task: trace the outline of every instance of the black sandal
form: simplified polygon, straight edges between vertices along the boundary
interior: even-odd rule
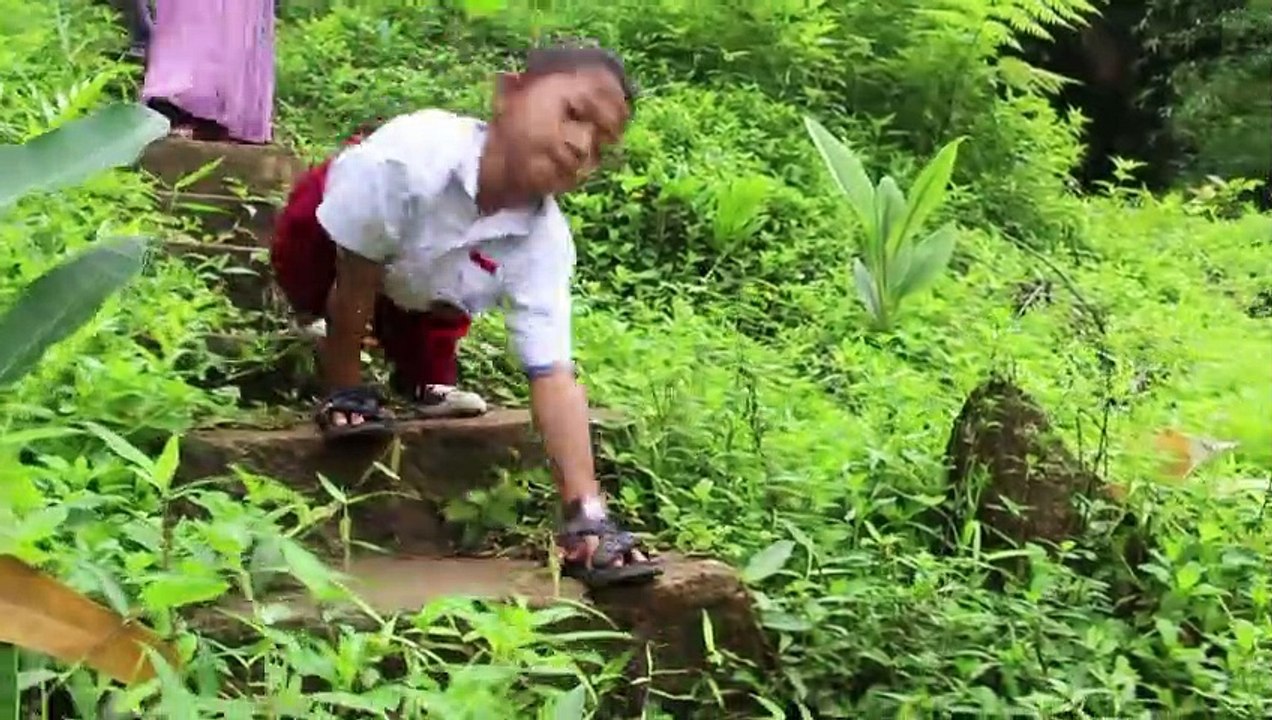
[[[384,407],[384,399],[377,391],[368,387],[356,387],[336,391],[320,404],[315,413],[314,419],[326,440],[355,436],[367,436],[376,437],[392,435],[396,430],[392,413]],[[332,414],[336,412],[342,413],[347,417],[352,414],[362,415],[362,423],[337,425],[332,422]]]
[[[558,543],[570,554],[577,550],[589,536],[597,537],[600,542],[592,554],[590,563],[584,558],[566,559],[562,567],[562,574],[580,580],[591,589],[622,585],[644,584],[663,574],[661,563],[648,551],[641,547],[641,540],[631,533],[621,530],[609,517],[589,518],[582,511],[581,504],[576,501],[569,508],[569,518],[558,535]],[[633,562],[631,556],[636,549],[641,549],[648,559],[640,562]],[[614,565],[621,560],[623,565]]]

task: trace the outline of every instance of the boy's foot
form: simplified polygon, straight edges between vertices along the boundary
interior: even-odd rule
[[[420,386],[414,396],[416,411],[425,418],[460,417],[473,417],[485,414],[489,408],[486,401],[475,393],[458,389],[448,385],[433,384]]]
[[[371,388],[359,387],[336,391],[320,404],[315,414],[315,421],[326,440],[331,440],[351,436],[373,436],[378,437],[391,435],[395,431],[392,412],[386,408],[380,395]]]
[[[590,589],[619,585],[641,584],[652,581],[663,573],[660,562],[640,549],[641,541],[631,533],[620,529],[599,503],[587,503],[577,500],[567,505],[565,525],[558,535],[558,542],[564,554],[561,574],[581,580]]]

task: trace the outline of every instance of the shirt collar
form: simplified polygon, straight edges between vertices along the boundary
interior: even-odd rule
[[[466,193],[472,200],[476,200],[478,190],[477,186],[481,155],[483,151],[488,132],[488,123],[481,121],[476,121],[467,146],[463,151],[460,161],[456,169],[456,175]],[[502,211],[506,212],[523,213],[530,216],[539,216],[547,206],[547,202],[550,198],[541,198],[533,207],[524,210]]]
[[[480,160],[488,131],[486,122],[477,121],[474,125],[467,147],[463,150],[460,162],[456,170],[458,178],[469,197],[475,200],[477,195],[477,185]]]

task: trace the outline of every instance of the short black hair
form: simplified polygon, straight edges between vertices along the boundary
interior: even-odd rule
[[[596,45],[579,42],[560,44],[532,49],[527,53],[525,74],[531,76],[570,72],[601,67],[611,73],[619,82],[631,114],[635,113],[635,104],[638,94],[636,86],[628,76],[622,59],[614,52]]]

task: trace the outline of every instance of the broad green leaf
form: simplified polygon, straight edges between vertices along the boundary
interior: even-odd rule
[[[177,574],[173,573],[151,580],[142,591],[142,601],[149,610],[163,610],[211,601],[224,595],[229,589],[228,583],[214,575],[200,576],[187,573]]]
[[[85,117],[76,119],[39,136],[24,144],[0,146],[0,167],[5,168],[0,180],[0,210],[7,208],[24,195],[33,191],[54,189],[81,182],[100,172],[135,162],[146,146],[169,133],[169,121],[161,114],[139,103],[119,103],[106,106]]]
[[[918,232],[928,217],[944,201],[949,183],[953,172],[959,147],[965,138],[960,137],[946,144],[924,168],[914,182],[910,189],[910,206],[902,232],[902,238]]]
[[[883,299],[878,296],[877,289],[871,272],[859,258],[854,260],[854,280],[860,298],[876,324],[883,325],[886,321],[882,303]]]
[[[863,230],[869,238],[875,235],[875,207],[873,186],[859,158],[842,142],[832,134],[819,122],[809,116],[805,116],[806,128],[832,176],[841,190],[845,194],[863,226]]]
[[[891,176],[886,176],[881,179],[875,192],[876,211],[878,219],[878,230],[875,240],[880,255],[881,267],[886,268],[885,275],[891,276],[891,268],[886,264],[889,256],[896,246],[897,239],[903,231],[907,214],[906,198],[904,194]]]
[[[947,266],[952,256],[956,235],[955,227],[951,224],[946,224],[929,235],[913,247],[914,258],[906,274],[895,278],[896,282],[896,299],[901,299],[927,286],[936,279]]]
[[[780,571],[789,559],[795,546],[794,542],[790,540],[781,540],[775,542],[752,557],[742,573],[742,578],[745,582],[753,584],[761,581]]]
[[[33,369],[48,348],[70,335],[91,319],[109,297],[128,282],[144,265],[149,242],[140,238],[120,238],[100,243],[55,267],[30,284],[0,320],[0,386],[7,386],[18,381]]]
[[[581,683],[571,690],[558,696],[556,700],[553,715],[554,720],[583,720],[586,716],[587,686]]]
[[[19,665],[18,649],[13,645],[5,643],[0,643],[0,720],[19,720],[20,716]]]
[[[886,295],[886,301],[890,306],[894,306],[905,296],[901,295],[904,286],[903,280],[911,273],[915,259],[917,243],[903,240],[898,245],[889,261],[887,268],[887,276],[884,283],[884,291]]]

